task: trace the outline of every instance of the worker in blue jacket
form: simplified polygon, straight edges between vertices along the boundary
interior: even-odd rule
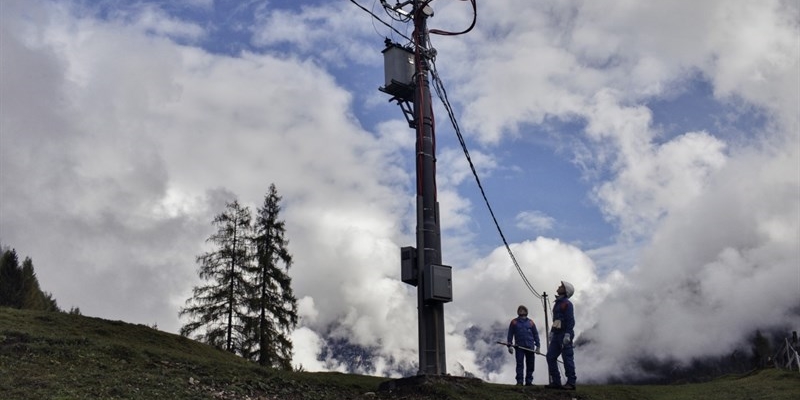
[[[524,305],[520,305],[517,310],[517,318],[513,319],[509,326],[507,338],[508,348],[509,353],[515,353],[511,345],[512,344],[534,350],[539,353],[540,347],[540,340],[538,331],[533,321],[528,318],[528,310]],[[516,355],[516,385],[523,385],[523,370],[525,373],[525,386],[532,386],[534,367],[535,369],[534,356],[535,356],[533,351],[517,348]]]
[[[557,290],[557,295],[553,309],[553,323],[550,334],[549,346],[546,357],[550,376],[550,383],[544,387],[548,388],[575,390],[576,380],[573,343],[575,322],[573,305],[569,299],[574,293],[574,285],[562,280]],[[557,362],[560,355],[562,357],[566,378],[566,384],[562,386]]]

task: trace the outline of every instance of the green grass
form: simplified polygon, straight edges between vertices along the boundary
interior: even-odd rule
[[[701,384],[649,386],[612,385],[583,385],[575,392],[548,391],[540,387],[523,389],[515,386],[486,383],[476,379],[438,377],[390,391],[378,391],[378,385],[391,380],[379,377],[333,373],[288,372],[263,368],[228,353],[180,336],[159,331],[146,326],[61,313],[39,312],[0,308],[0,399],[271,399],[402,399],[415,400],[432,399],[471,400],[476,399],[531,400],[579,399],[594,400],[659,400],[706,399],[710,400],[749,399],[800,400],[800,373],[775,370],[764,370],[744,376],[732,376]]]
[[[609,399],[676,400],[723,400],[728,399],[735,400],[777,400],[800,399],[800,374],[796,371],[784,371],[772,369],[758,371],[745,376],[733,376],[720,378],[710,382],[699,384],[665,385],[647,385],[639,386],[617,385],[593,386],[581,388],[592,394],[591,399],[596,400]]]

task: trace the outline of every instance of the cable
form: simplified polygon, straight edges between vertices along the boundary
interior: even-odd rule
[[[505,246],[514,265],[526,286],[534,295],[538,299],[542,300],[543,298],[535,289],[525,275],[515,257],[508,243],[493,211],[470,156],[456,119],[451,105],[447,96],[446,90],[439,76],[436,68],[435,59],[431,58],[431,71],[433,79],[435,91],[442,102],[448,114],[449,118],[458,138],[460,144],[468,162],[489,212],[500,236]]]
[[[370,19],[374,32],[380,36],[385,37],[385,35],[381,34],[378,30],[375,24],[375,19],[373,18]],[[373,0],[372,10],[373,8],[373,11],[378,0]]]
[[[366,8],[354,0],[350,0],[351,4],[352,3],[373,17],[399,35],[410,42],[412,41],[411,39],[388,23],[384,21],[379,17],[371,11]]]
[[[455,36],[465,34],[469,32],[473,29],[476,24],[477,16],[476,0],[469,0],[472,6],[473,10],[473,19],[471,24],[466,30],[459,32],[452,32],[435,29],[428,30],[430,34],[435,34],[449,36]],[[424,3],[427,5],[430,1]]]
[[[477,184],[497,230],[514,265],[526,286],[533,295],[544,302],[543,296],[538,293],[525,275],[512,251],[498,222],[479,177],[470,156],[451,105],[447,96],[446,90],[437,72],[435,61],[435,52],[430,44],[430,39],[426,35],[428,43],[423,44],[418,43],[416,33],[413,41],[404,35],[359,4],[354,0],[350,1],[355,4],[392,29],[410,42],[417,48],[422,48],[427,55],[420,55],[430,60],[431,68],[435,91],[442,102],[448,114],[450,120]],[[460,32],[452,32],[433,29],[427,33],[451,36],[466,34],[474,28],[477,18],[476,0],[469,0],[473,8],[473,20],[468,28]],[[420,13],[432,0],[428,0],[418,6],[416,12]],[[418,70],[417,73],[423,73],[421,60],[416,60]],[[389,15],[394,21],[406,22],[412,18],[400,19]],[[389,9],[395,10],[388,6],[385,0],[381,0],[387,13]],[[420,105],[420,109],[425,105]]]

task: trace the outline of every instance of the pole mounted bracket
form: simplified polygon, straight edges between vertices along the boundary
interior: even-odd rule
[[[417,126],[415,118],[414,120],[413,106],[413,102],[407,99],[403,99],[398,97],[392,97],[389,101],[395,101],[400,107],[408,123],[410,129],[416,129]]]

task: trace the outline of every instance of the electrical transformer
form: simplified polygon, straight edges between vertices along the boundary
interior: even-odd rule
[[[382,52],[384,56],[385,86],[379,90],[403,100],[409,100],[412,98],[414,85],[415,63],[414,53],[411,50],[391,42],[387,40],[386,47]]]

